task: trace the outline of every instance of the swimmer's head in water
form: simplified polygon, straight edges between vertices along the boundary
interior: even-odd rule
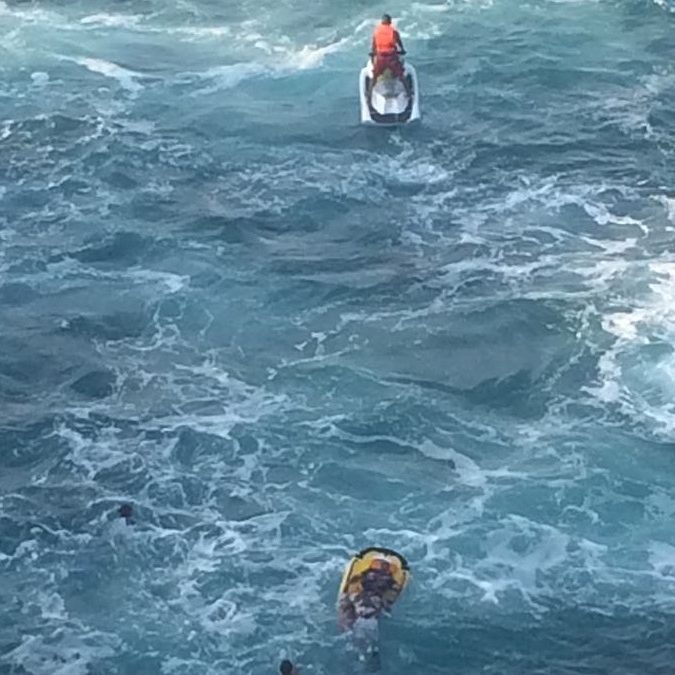
[[[118,509],[118,513],[119,517],[124,519],[127,525],[134,525],[133,514],[133,508],[130,504],[126,503],[121,505]]]
[[[118,512],[119,516],[123,518],[131,518],[133,515],[133,509],[131,505],[126,503],[119,506]]]
[[[297,670],[289,660],[286,659],[281,662],[280,667],[280,671],[281,675],[299,675]]]

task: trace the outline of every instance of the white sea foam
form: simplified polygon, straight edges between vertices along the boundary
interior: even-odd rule
[[[234,88],[244,81],[260,77],[282,77],[294,72],[316,69],[322,66],[326,57],[343,49],[350,41],[347,37],[324,45],[308,45],[296,46],[287,39],[276,43],[265,40],[258,33],[247,33],[244,39],[253,43],[256,48],[265,53],[267,58],[254,61],[246,61],[213,67],[201,72],[189,72],[182,74],[178,81],[190,82],[196,80],[206,80],[212,82],[212,86],[195,89],[194,95],[210,94],[221,90]]]
[[[0,0],[0,16],[4,15],[18,18],[28,23],[45,22],[57,23],[55,14],[48,12],[36,6],[32,6],[28,8],[20,7],[10,7],[4,0]]]
[[[286,48],[282,50],[283,60],[279,67],[283,70],[304,70],[317,68],[322,65],[326,56],[338,51],[350,41],[346,38],[341,39],[323,46],[313,45],[304,45],[300,49],[294,48]]]
[[[670,223],[675,224],[675,198],[664,195],[660,195],[653,198],[661,203],[666,211],[666,215]]]
[[[82,25],[91,25],[109,27],[119,27],[129,29],[134,29],[142,18],[140,15],[132,15],[114,14],[101,13],[86,16],[79,20]]]
[[[432,4],[416,2],[412,2],[410,6],[413,10],[424,12],[443,13],[449,11],[450,7],[448,3],[438,4]]]
[[[649,547],[649,560],[651,565],[657,574],[667,579],[675,584],[675,546],[661,541],[653,541]]]
[[[608,333],[616,337],[616,341],[598,360],[599,383],[585,389],[604,403],[610,402],[618,404],[624,412],[638,420],[650,421],[657,433],[670,433],[675,427],[675,408],[671,402],[672,396],[675,392],[675,359],[672,355],[664,356],[649,366],[643,366],[639,375],[634,366],[641,349],[653,343],[665,340],[670,343],[675,332],[675,262],[661,261],[649,263],[645,271],[649,280],[649,293],[636,301],[631,309],[606,312],[602,319],[602,327]]]
[[[109,657],[117,653],[121,645],[121,641],[112,635],[86,629],[86,627],[70,626],[64,625],[47,639],[41,636],[25,636],[21,644],[4,656],[9,662],[35,675],[88,675],[98,659]]]
[[[534,522],[519,516],[512,515],[501,522],[501,527],[488,533],[484,542],[485,557],[470,562],[461,559],[455,569],[449,570],[442,575],[449,588],[438,588],[445,595],[451,597],[456,593],[457,582],[465,582],[476,588],[480,600],[492,604],[500,604],[507,593],[517,592],[536,612],[538,597],[545,588],[542,576],[564,564],[569,557],[570,537],[550,526]]]
[[[136,283],[145,284],[150,283],[160,287],[170,294],[178,293],[188,287],[190,282],[190,277],[176,273],[142,269],[130,271],[127,276]]]
[[[31,79],[34,85],[40,87],[45,86],[49,81],[49,74],[45,72],[40,71],[36,71],[31,74]]]
[[[61,425],[54,433],[66,442],[70,448],[68,459],[89,479],[93,479],[99,470],[115,467],[126,459],[126,454],[116,438],[113,430],[104,431],[95,443],[73,429],[65,425]]]
[[[261,64],[253,63],[237,63],[228,65],[216,66],[200,73],[186,73],[182,75],[180,79],[184,81],[190,81],[195,77],[202,80],[206,80],[212,82],[211,86],[198,88],[194,91],[194,95],[206,95],[220,91],[234,88],[244,81],[271,73],[269,68]]]
[[[440,447],[428,439],[426,439],[414,446],[425,456],[434,459],[451,460],[455,466],[460,480],[467,485],[478,487],[482,487],[486,485],[486,479],[485,475],[478,465],[468,457],[451,448],[445,447]]]
[[[220,39],[224,37],[232,35],[232,28],[228,26],[184,26],[186,27],[171,28],[167,28],[166,31],[169,34],[176,34],[185,35],[197,38],[201,41],[205,38],[211,38]]]
[[[125,89],[134,94],[136,94],[144,88],[137,80],[143,77],[140,73],[130,70],[112,62],[96,58],[77,58],[75,62],[93,72],[115,80]]]

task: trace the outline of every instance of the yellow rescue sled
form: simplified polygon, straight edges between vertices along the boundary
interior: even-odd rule
[[[390,570],[399,590],[395,591],[394,597],[390,598],[392,605],[408,583],[410,576],[410,569],[406,560],[402,555],[391,549],[379,547],[369,547],[354,555],[345,568],[339,589],[338,600],[345,593],[349,595],[358,594],[361,590],[361,583],[362,575],[369,570],[378,568],[382,561],[389,563]]]

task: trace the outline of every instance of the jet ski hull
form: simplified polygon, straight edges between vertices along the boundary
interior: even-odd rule
[[[373,65],[370,60],[361,71],[359,81],[361,122],[368,125],[383,126],[399,126],[413,123],[420,120],[419,89],[416,71],[412,65],[405,64],[405,75],[412,93],[410,97],[405,93],[405,87],[397,78],[380,76],[374,87],[369,101],[368,94],[368,89],[373,72]]]

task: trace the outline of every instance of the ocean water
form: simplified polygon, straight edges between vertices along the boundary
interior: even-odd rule
[[[1,675],[265,675],[289,656],[309,675],[355,673],[354,656],[336,630],[335,595],[343,566],[353,552],[372,544],[397,548],[410,560],[414,580],[382,628],[383,674],[583,674],[644,675],[673,673],[675,646],[675,4],[645,0],[461,0],[379,3],[121,0],[4,0],[0,5],[0,666]],[[421,81],[423,123],[393,131],[359,127],[357,83],[373,23],[384,10],[394,15]],[[134,505],[135,524],[127,526],[115,513],[122,502]]]

